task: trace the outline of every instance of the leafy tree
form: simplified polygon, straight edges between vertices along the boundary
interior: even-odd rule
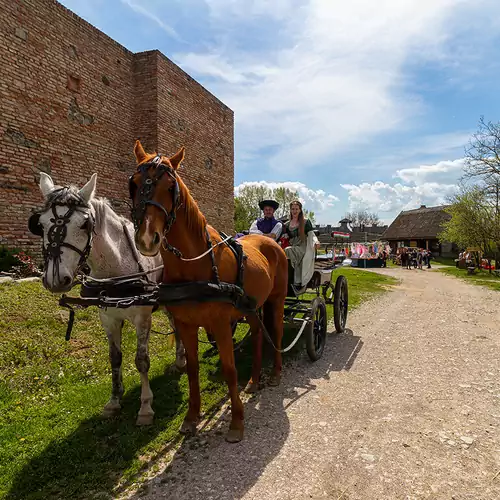
[[[369,212],[366,210],[359,210],[357,211],[347,212],[344,217],[350,220],[353,226],[353,227],[370,226],[378,225],[381,222],[379,216],[375,213]]]
[[[251,218],[251,215],[240,198],[236,197],[235,200],[234,219],[234,223],[236,232],[241,232],[245,230],[248,230],[250,226],[254,219]]]
[[[462,187],[461,192],[454,196],[451,205],[444,210],[451,215],[451,219],[442,225],[443,229],[439,236],[440,240],[454,243],[462,249],[469,247],[479,247],[485,255],[490,255],[497,253],[500,240],[500,225],[499,212],[496,204],[487,191],[477,186]]]
[[[316,224],[314,211],[308,211],[307,209],[303,209],[304,215],[304,216],[310,220],[313,225]]]

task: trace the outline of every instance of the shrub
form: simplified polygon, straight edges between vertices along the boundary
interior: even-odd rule
[[[0,246],[0,272],[8,272],[12,267],[18,263],[18,259],[14,256],[20,252],[20,249],[10,249],[4,246]]]
[[[17,260],[17,265],[12,266],[11,272],[13,272],[17,278],[22,278],[34,276],[39,276],[42,274],[40,270],[35,262],[32,257],[27,254],[23,251],[22,251],[14,255]]]

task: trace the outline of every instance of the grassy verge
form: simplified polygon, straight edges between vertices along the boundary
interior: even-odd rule
[[[135,350],[135,333],[130,325],[125,325],[123,339],[123,372],[126,391],[121,415],[105,421],[99,415],[110,394],[111,382],[107,343],[95,307],[78,312],[71,342],[65,342],[66,314],[57,306],[57,298],[43,289],[39,283],[0,285],[0,464],[0,497],[31,499],[62,498],[91,498],[99,492],[113,493],[115,486],[135,480],[149,462],[180,439],[178,430],[187,409],[187,378],[167,371],[174,359],[174,351],[163,335],[152,335],[150,345],[151,360],[150,379],[154,396],[155,424],[147,428],[135,427],[135,418],[139,409],[140,381],[134,364]],[[210,352],[208,344],[200,344],[200,379],[203,407],[206,413],[226,400],[226,387],[221,374],[218,355]],[[333,272],[333,278],[342,273],[348,278],[350,310],[394,282],[392,278],[353,269],[342,269]],[[237,357],[238,371],[242,383],[248,380],[251,364],[251,347],[249,343]],[[152,329],[168,332],[168,320],[160,313],[155,313]],[[301,342],[286,356],[285,361],[304,354]],[[284,346],[293,338],[293,331],[286,329]],[[244,334],[244,325],[239,328],[238,337]],[[332,306],[328,306],[328,317],[332,318]]]
[[[433,258],[430,265],[434,264],[432,263],[446,266],[451,266],[455,267],[455,258],[453,257],[433,257]]]
[[[456,277],[475,285],[485,286],[491,289],[495,290],[500,291],[500,279],[487,271],[480,271],[473,275],[468,275],[467,270],[459,269],[455,267],[444,267],[437,270],[445,274]]]

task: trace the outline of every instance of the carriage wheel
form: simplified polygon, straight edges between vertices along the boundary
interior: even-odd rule
[[[323,297],[325,301],[328,305],[333,303],[334,291],[331,282],[328,283],[323,285],[322,292]]]
[[[315,297],[311,304],[311,312],[310,319],[306,327],[306,349],[309,356],[312,361],[317,361],[322,355],[325,346],[327,330],[327,315],[325,301],[320,297]]]
[[[348,290],[347,279],[341,274],[337,279],[335,284],[334,303],[334,318],[335,328],[337,333],[342,333],[345,329],[348,311]]]

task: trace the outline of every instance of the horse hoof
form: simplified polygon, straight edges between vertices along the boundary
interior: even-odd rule
[[[116,416],[120,414],[121,408],[120,404],[117,406],[105,406],[102,412],[102,417],[105,418],[111,418]]]
[[[194,436],[196,434],[197,428],[196,423],[189,421],[185,420],[182,424],[180,429],[180,433],[184,435],[190,435]]]
[[[146,415],[138,415],[136,422],[137,427],[138,426],[148,426],[153,424],[154,416],[155,415],[144,414]]]
[[[230,429],[227,434],[226,437],[226,441],[230,443],[235,443],[240,442],[243,438],[243,429]]]
[[[259,384],[255,382],[248,382],[244,390],[245,393],[249,394],[253,394],[257,392],[259,388]]]
[[[278,375],[275,374],[271,376],[268,383],[269,385],[275,387],[275,386],[279,386],[281,381],[281,375],[278,374]]]
[[[185,362],[181,364],[175,364],[175,367],[179,373],[186,373],[187,369],[187,363]]]
[[[182,374],[186,372],[186,367],[180,367],[175,364],[172,365],[171,365],[166,369],[166,373],[169,374],[173,375],[178,374]]]

